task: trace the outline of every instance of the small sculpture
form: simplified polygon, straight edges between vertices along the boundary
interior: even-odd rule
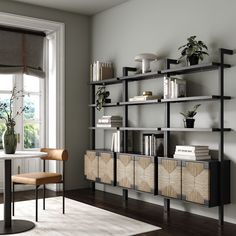
[[[141,54],[140,54],[135,57],[135,61],[142,62],[142,73],[146,73],[151,71],[150,68],[150,62],[156,60],[157,60],[157,56],[155,54],[147,53],[143,53]]]

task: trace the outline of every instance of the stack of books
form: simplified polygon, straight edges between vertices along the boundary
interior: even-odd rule
[[[144,155],[157,156],[163,156],[164,152],[164,148],[163,144],[164,140],[164,136],[161,132],[160,134],[143,134],[143,153]]]
[[[103,62],[97,61],[90,65],[90,75],[91,81],[98,81],[111,78],[114,76],[114,71],[112,63],[108,62]]]
[[[98,119],[97,127],[121,127],[122,125],[122,117],[118,116],[102,116],[102,118]]]
[[[197,161],[200,160],[207,160],[211,159],[211,156],[209,154],[209,148],[208,146],[188,145],[177,145],[176,148],[174,156],[174,158],[181,159]]]
[[[164,99],[170,99],[182,97],[186,97],[186,80],[178,78],[166,77],[164,77],[164,82],[163,87],[164,85],[163,92],[164,93],[163,95]]]

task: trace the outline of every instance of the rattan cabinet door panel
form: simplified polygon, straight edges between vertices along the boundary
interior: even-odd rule
[[[99,166],[98,177],[99,175],[98,181],[102,183],[111,184],[113,185],[114,183],[114,157],[113,153],[100,152],[99,157]]]
[[[154,157],[148,156],[135,156],[135,189],[139,191],[149,192],[150,193],[154,193],[155,187],[155,161]]]
[[[96,181],[96,180],[98,176],[98,157],[96,153],[96,151],[87,151],[84,157],[84,172],[85,178],[89,180]]]
[[[134,188],[134,157],[133,155],[125,154],[117,154],[117,186],[123,187],[126,188]]]
[[[177,199],[181,199],[181,161],[179,160],[175,160],[168,158],[158,158],[158,194],[164,196]]]
[[[197,162],[183,161],[182,164],[182,199],[188,201],[196,203],[208,205],[210,198],[210,173],[209,164],[206,162]]]

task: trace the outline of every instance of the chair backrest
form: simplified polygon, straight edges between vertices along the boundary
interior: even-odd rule
[[[46,160],[50,160],[67,161],[68,159],[68,151],[65,149],[59,149],[47,148],[43,148],[39,151],[48,153],[48,155],[43,157],[41,157],[41,159]]]

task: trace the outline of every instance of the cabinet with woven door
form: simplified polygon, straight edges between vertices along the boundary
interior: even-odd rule
[[[113,185],[116,185],[116,163],[115,156],[114,152],[106,151],[101,151],[100,153],[99,151],[98,168],[98,177],[97,182]]]
[[[115,155],[113,152],[107,151],[103,151],[87,150],[87,151],[84,157],[84,170],[85,178],[89,180],[112,185],[115,185],[116,181],[116,166]]]
[[[156,194],[156,186],[157,180],[156,175],[157,171],[156,170],[157,164],[156,162],[157,158],[152,156],[149,156],[137,155],[136,154],[134,163],[135,171],[135,190],[145,192]]]
[[[218,206],[220,203],[220,184],[224,185],[223,186],[223,192],[221,201],[225,204],[230,203],[230,161],[224,161],[223,163],[224,171],[224,175],[220,177],[222,178],[222,183],[220,183],[220,179],[219,176],[221,175],[220,168],[220,162],[215,160],[211,160],[209,161],[182,161],[182,200],[183,200],[200,204],[210,207]]]
[[[169,158],[159,157],[158,160],[158,194],[169,198],[181,199],[181,162],[182,161]]]
[[[98,156],[96,151],[91,150],[87,150],[85,155],[84,156],[84,173],[85,177],[87,180],[96,181],[98,177]]]
[[[151,193],[155,193],[156,189],[156,179],[155,177],[157,172],[156,169],[156,157],[150,156],[138,155],[134,154],[118,153],[117,156],[117,186],[129,189],[134,189],[138,191]]]
[[[136,157],[132,154],[121,153],[117,153],[117,186],[130,189],[134,188],[134,157]]]

